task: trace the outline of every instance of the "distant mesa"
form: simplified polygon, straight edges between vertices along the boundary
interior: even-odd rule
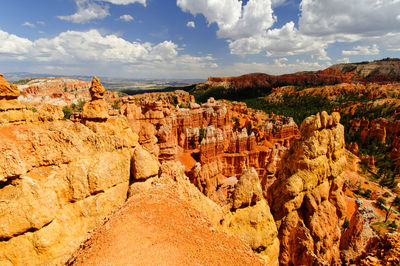
[[[292,74],[286,74],[277,76],[260,73],[255,73],[234,77],[209,77],[207,81],[196,86],[192,92],[197,93],[208,91],[207,98],[212,96],[222,98],[226,97],[239,98],[242,96],[246,98],[260,96],[267,93],[273,88],[291,85],[296,86],[308,86],[331,85],[342,83],[371,83],[371,82],[383,84],[400,81],[400,59],[385,59],[377,61],[356,63],[342,64],[334,65],[326,69],[314,72],[300,72]],[[211,92],[210,90],[216,90]]]

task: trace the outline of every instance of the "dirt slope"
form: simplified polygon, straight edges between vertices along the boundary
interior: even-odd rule
[[[214,229],[201,213],[191,207],[189,203],[181,199],[167,187],[162,187],[148,192],[139,194],[130,198],[123,208],[112,216],[102,227],[98,228],[70,260],[69,265],[262,265],[259,259],[243,241],[229,236]]]

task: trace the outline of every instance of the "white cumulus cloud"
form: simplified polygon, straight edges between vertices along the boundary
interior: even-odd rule
[[[327,46],[325,43],[308,36],[301,34],[295,26],[293,22],[289,22],[281,28],[269,30],[262,34],[237,40],[230,43],[229,46],[232,54],[257,54],[264,51],[269,56],[286,56],[304,54],[316,55],[317,56],[324,60],[329,60],[326,55],[325,49]]]
[[[353,50],[343,50],[342,53],[344,55],[374,55],[379,54],[379,49],[377,45],[375,44],[371,46],[356,46],[351,49]]]
[[[60,74],[76,73],[80,70],[84,73],[92,72],[102,74],[126,75],[136,73],[142,77],[147,77],[163,75],[167,77],[169,73],[177,77],[188,76],[193,77],[203,75],[205,71],[216,66],[215,60],[211,55],[203,56],[193,56],[179,53],[180,48],[173,41],[164,41],[157,44],[133,42],[128,41],[113,34],[103,35],[96,29],[86,31],[66,31],[53,38],[43,38],[32,41],[0,30],[0,62],[17,59],[27,62],[32,66],[36,66],[35,71],[45,71],[44,65],[48,67],[52,66],[54,70],[63,68],[65,72]]]
[[[372,55],[380,53],[378,47],[389,50],[396,51],[400,50],[400,21],[399,17],[400,1],[396,0],[360,0],[356,1],[340,0],[321,1],[311,0],[302,0],[300,4],[300,17],[297,27],[294,21],[290,21],[280,28],[272,28],[276,19],[272,8],[291,3],[289,0],[249,0],[244,6],[242,1],[236,0],[177,0],[177,5],[184,11],[196,15],[202,13],[209,23],[216,23],[218,27],[217,36],[228,39],[231,54],[238,54],[242,55],[264,53],[270,56],[311,55],[314,59],[330,61],[327,52],[327,48],[337,42],[352,43],[356,42],[365,43],[374,43],[378,46],[372,46],[367,49],[360,48],[346,51],[344,53]]]
[[[107,5],[101,4],[101,2],[106,2],[117,5],[126,5],[136,3],[142,4],[146,7],[146,0],[75,0],[77,7],[77,12],[71,15],[63,16],[58,16],[59,19],[73,22],[74,23],[79,23],[83,24],[95,19],[103,19],[110,15],[109,10],[109,6]]]
[[[302,14],[299,20],[299,26],[301,31],[305,34],[315,36],[328,36],[339,37],[344,35],[350,39],[355,38],[359,38],[367,36],[377,36],[393,31],[400,32],[400,22],[396,18],[400,9],[400,1],[386,0],[360,0],[356,1],[340,0],[321,1],[307,0],[303,0],[300,5]]]
[[[74,23],[86,23],[92,20],[97,19],[103,19],[108,16],[110,15],[108,6],[100,5],[88,0],[75,0],[78,9],[77,12],[71,15],[63,16],[58,16],[59,19],[73,22]]]
[[[123,15],[122,14],[119,18],[122,20],[126,21],[127,22],[134,20],[134,19],[131,15],[127,14]]]
[[[10,34],[1,30],[0,31],[0,55],[3,54],[12,56],[17,55],[24,55],[28,54],[31,49],[33,45],[33,44],[30,40],[16,36],[17,35]]]
[[[190,21],[188,22],[187,22],[186,26],[188,27],[195,28],[195,22],[194,21]]]
[[[246,5],[242,6],[242,2],[237,0],[221,0],[217,1],[213,0],[177,0],[177,4],[183,11],[188,12],[194,15],[200,14],[204,15],[208,22],[217,24],[219,29],[217,32],[218,37],[233,39],[237,39],[252,36],[260,33],[272,26],[275,21],[270,0],[249,0]]]

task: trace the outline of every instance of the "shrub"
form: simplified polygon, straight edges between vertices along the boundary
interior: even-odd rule
[[[32,107],[31,111],[35,113],[36,111],[37,113],[37,109],[34,107]]]
[[[400,206],[400,197],[398,196],[397,195],[393,202],[395,204],[393,205]]]
[[[383,208],[386,203],[386,200],[384,198],[380,197],[379,196],[376,200],[376,204],[377,204],[379,208]]]
[[[398,226],[395,220],[394,220],[388,225],[388,229],[389,228],[393,230],[395,230],[399,227]]]
[[[370,199],[371,197],[372,191],[369,189],[367,189],[364,193],[364,197]]]
[[[70,119],[71,115],[73,114],[73,110],[68,106],[64,106],[62,110],[64,114],[64,119]]]
[[[387,198],[391,196],[392,195],[388,192],[385,192],[383,195],[383,197]]]
[[[115,100],[112,106],[113,109],[119,110],[120,108],[119,103],[120,105],[120,100]]]
[[[205,129],[203,125],[202,125],[199,132],[199,145],[203,139],[205,135]]]

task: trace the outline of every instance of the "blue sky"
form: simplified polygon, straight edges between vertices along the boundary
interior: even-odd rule
[[[94,75],[133,78],[206,78],[210,76],[226,76],[257,72],[280,74],[306,70],[319,70],[336,63],[372,60],[388,57],[400,57],[400,0],[331,0],[327,1],[305,0],[99,0],[1,0],[0,19],[0,73],[23,71],[27,72],[72,75]]]

